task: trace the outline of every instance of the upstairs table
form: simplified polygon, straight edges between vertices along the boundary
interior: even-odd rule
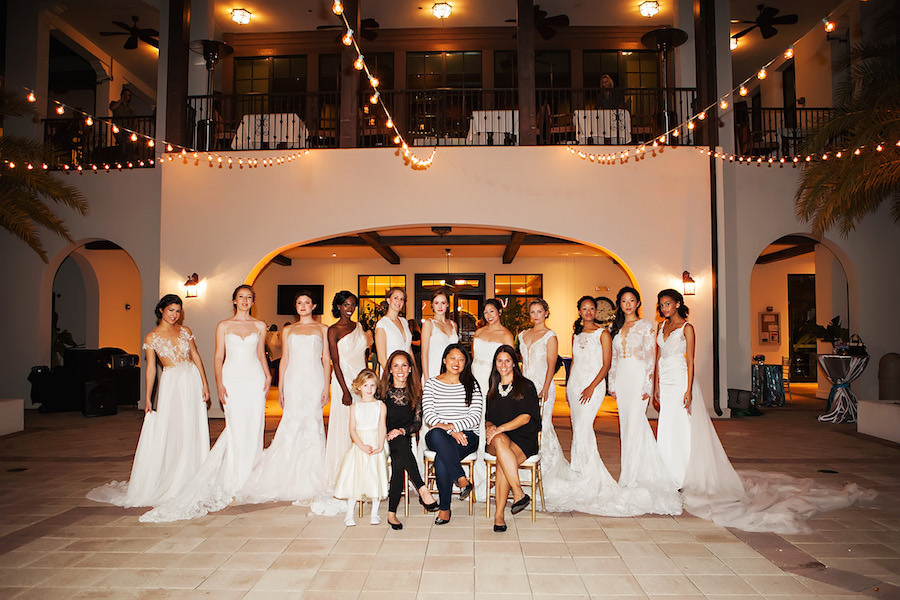
[[[466,145],[518,145],[519,117],[519,110],[474,110],[472,115],[466,141]]]
[[[308,134],[307,127],[299,115],[292,113],[270,113],[266,114],[245,114],[241,120],[231,144],[233,150],[275,149],[282,148],[292,149],[297,148],[306,148]]]

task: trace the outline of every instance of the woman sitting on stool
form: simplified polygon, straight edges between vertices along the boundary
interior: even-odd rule
[[[450,504],[453,483],[457,484],[460,489],[460,499],[466,499],[473,489],[473,485],[466,476],[461,464],[462,459],[477,449],[479,442],[477,431],[481,418],[483,401],[482,393],[471,372],[469,356],[461,344],[450,344],[445,350],[442,358],[441,373],[427,381],[423,390],[423,411],[424,421],[430,428],[425,437],[427,447],[435,452],[434,466],[439,495],[439,511],[434,524],[441,525],[448,523],[451,515]]]
[[[541,428],[540,406],[537,393],[533,383],[522,375],[517,364],[515,348],[502,344],[495,353],[486,396],[485,438],[488,452],[496,456],[495,496],[496,502],[494,524],[494,532],[506,532],[505,511],[508,495],[511,489],[513,495],[512,514],[517,514],[529,505],[531,498],[523,491],[518,475],[519,466],[529,457],[538,453],[538,433]]]

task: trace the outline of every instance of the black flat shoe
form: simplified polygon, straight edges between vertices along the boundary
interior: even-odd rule
[[[470,481],[465,487],[460,490],[459,499],[462,500],[466,500],[474,488],[474,484]]]
[[[431,512],[435,512],[438,508],[439,504],[438,501],[434,501],[430,504],[426,504],[420,496],[418,502],[424,507],[426,511]]]
[[[434,521],[435,525],[442,525],[446,524],[450,522],[450,518],[452,515],[451,513],[446,520],[440,517],[435,517]]]
[[[495,524],[493,526],[493,531],[499,533],[508,531],[507,530],[507,525],[505,524],[501,525]]]
[[[511,514],[516,514],[520,512],[526,508],[530,504],[531,500],[530,496],[526,494],[520,500],[513,503],[511,509]]]
[[[393,530],[402,530],[403,528],[403,524],[399,522],[397,523],[391,523],[389,520],[388,523]]]

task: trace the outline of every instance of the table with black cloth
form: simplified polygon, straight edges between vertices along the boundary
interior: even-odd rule
[[[850,387],[851,382],[861,376],[869,361],[869,354],[853,355],[846,355],[826,354],[818,356],[818,361],[826,376],[833,385],[829,394],[826,410],[826,414],[819,416],[818,420],[822,422],[839,423],[855,423],[857,419],[857,400]]]
[[[513,430],[502,432],[522,450],[526,457],[538,454],[538,434],[541,429],[540,405],[537,393],[532,382],[526,379],[522,382],[524,389],[524,396],[518,400],[514,399],[514,391],[505,397],[498,394],[487,401],[485,420],[498,427],[513,420],[524,413],[530,415],[529,422]]]
[[[757,406],[777,407],[785,405],[785,393],[783,379],[783,368],[781,364],[766,364],[754,363],[751,368],[752,378],[752,393]]]

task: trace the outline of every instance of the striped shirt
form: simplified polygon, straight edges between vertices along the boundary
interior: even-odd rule
[[[422,405],[424,422],[429,426],[433,426],[439,423],[447,423],[452,425],[455,431],[476,430],[479,426],[482,416],[483,397],[476,382],[472,397],[472,403],[467,407],[465,403],[465,389],[462,383],[452,384],[446,384],[433,377],[426,382],[423,391]]]

